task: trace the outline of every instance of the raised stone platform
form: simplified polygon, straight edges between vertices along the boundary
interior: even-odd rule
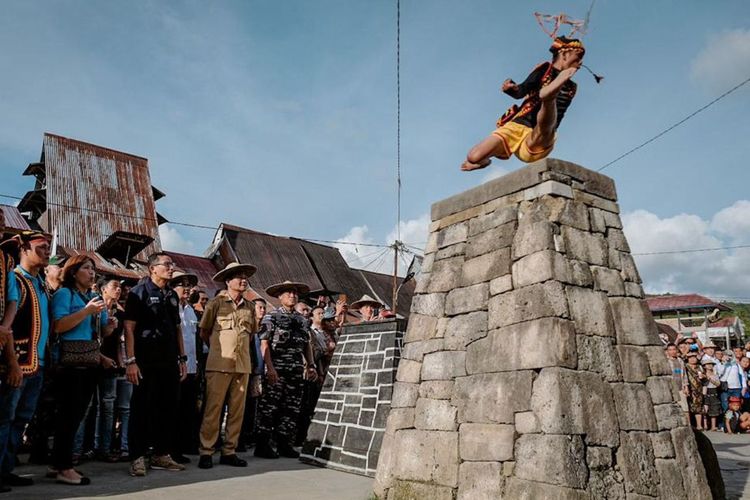
[[[380,321],[344,326],[332,360],[301,455],[303,461],[331,468],[374,477],[387,420],[406,322],[400,319],[387,321]]]
[[[644,301],[639,275],[622,229],[614,184],[610,178],[565,161],[546,159],[434,205],[425,259],[413,301],[374,488],[381,499],[468,499],[711,498],[693,435],[676,402],[678,396],[650,313]]]

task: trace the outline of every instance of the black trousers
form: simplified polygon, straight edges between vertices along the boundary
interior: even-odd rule
[[[172,450],[176,428],[180,383],[177,363],[171,363],[164,365],[149,365],[139,366],[142,376],[138,384],[134,386],[131,402],[128,438],[130,457],[134,459],[145,456],[150,446],[154,448],[154,455],[159,456],[169,454]]]
[[[72,460],[72,452],[76,433],[90,403],[98,382],[99,372],[97,368],[78,368],[62,367],[56,375],[55,385],[57,389],[57,411],[54,436],[53,459],[53,466],[59,470],[69,469],[73,467]]]
[[[322,386],[316,381],[310,381],[306,380],[304,384],[304,389],[298,423],[296,440],[295,444],[301,446],[305,441],[309,427],[313,418],[318,399],[322,390]]]
[[[199,445],[199,428],[200,422],[199,418],[198,401],[199,381],[196,374],[188,374],[186,379],[180,383],[178,411],[176,424],[177,430],[175,437],[175,443],[172,448],[172,455],[181,454],[197,454]]]

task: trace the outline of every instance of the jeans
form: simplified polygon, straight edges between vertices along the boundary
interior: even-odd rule
[[[81,455],[83,452],[83,447],[86,434],[86,429],[90,414],[94,409],[94,399],[93,394],[77,429],[74,439],[72,451],[74,455]],[[96,442],[94,447],[96,449]],[[96,394],[96,388],[94,392]]]
[[[95,441],[95,449],[102,454],[109,454],[111,451],[111,444],[113,432],[114,420],[114,412],[117,384],[117,380],[114,374],[105,374],[100,378],[98,386],[99,402],[97,407]]]
[[[725,413],[728,409],[728,401],[729,397],[742,397],[742,392],[739,388],[737,389],[729,389],[726,391],[720,393],[720,398],[723,410]],[[723,415],[721,419],[723,425]]]
[[[120,420],[120,435],[121,439],[120,448],[121,452],[128,452],[128,437],[130,413],[130,403],[133,391],[133,384],[123,377],[116,379],[116,406]]]
[[[0,388],[0,472],[4,475],[11,473],[15,466],[15,456],[26,426],[30,421],[34,413],[41,390],[43,381],[43,372],[41,368],[36,374],[24,376],[21,385],[14,389],[4,383]]]

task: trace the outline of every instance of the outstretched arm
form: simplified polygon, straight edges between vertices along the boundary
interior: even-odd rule
[[[549,62],[545,62],[536,67],[521,84],[517,84],[511,79],[505,80],[502,87],[502,91],[508,95],[516,99],[521,99],[523,98],[533,91],[541,89],[542,79],[550,64]]]

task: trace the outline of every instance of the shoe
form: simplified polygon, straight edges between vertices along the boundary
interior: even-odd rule
[[[77,486],[89,485],[91,482],[90,478],[83,476],[76,480],[68,478],[60,474],[56,475],[56,482],[58,483]]]
[[[16,474],[10,473],[3,476],[2,483],[8,486],[30,486],[34,484],[34,482],[32,478],[20,476]]]
[[[254,456],[256,457],[270,459],[279,459],[279,454],[273,449],[268,441],[265,441],[257,444],[254,451]]]
[[[141,456],[131,462],[130,471],[129,469],[129,474],[134,477],[141,477],[146,476],[146,472],[145,457]]]
[[[213,467],[213,464],[211,455],[201,455],[199,459],[198,466],[201,469],[209,469]]]
[[[185,466],[178,463],[173,460],[170,455],[154,456],[150,462],[150,468],[156,470],[179,471],[185,471]]]
[[[175,454],[171,456],[173,457],[172,458],[176,463],[181,464],[186,464],[191,463],[191,459],[181,454]]]
[[[279,455],[283,457],[290,458],[299,458],[300,454],[289,444],[284,442],[280,442],[277,447]]]
[[[238,467],[246,467],[248,464],[246,460],[239,458],[235,453],[230,455],[222,455],[219,462],[220,464]]]

